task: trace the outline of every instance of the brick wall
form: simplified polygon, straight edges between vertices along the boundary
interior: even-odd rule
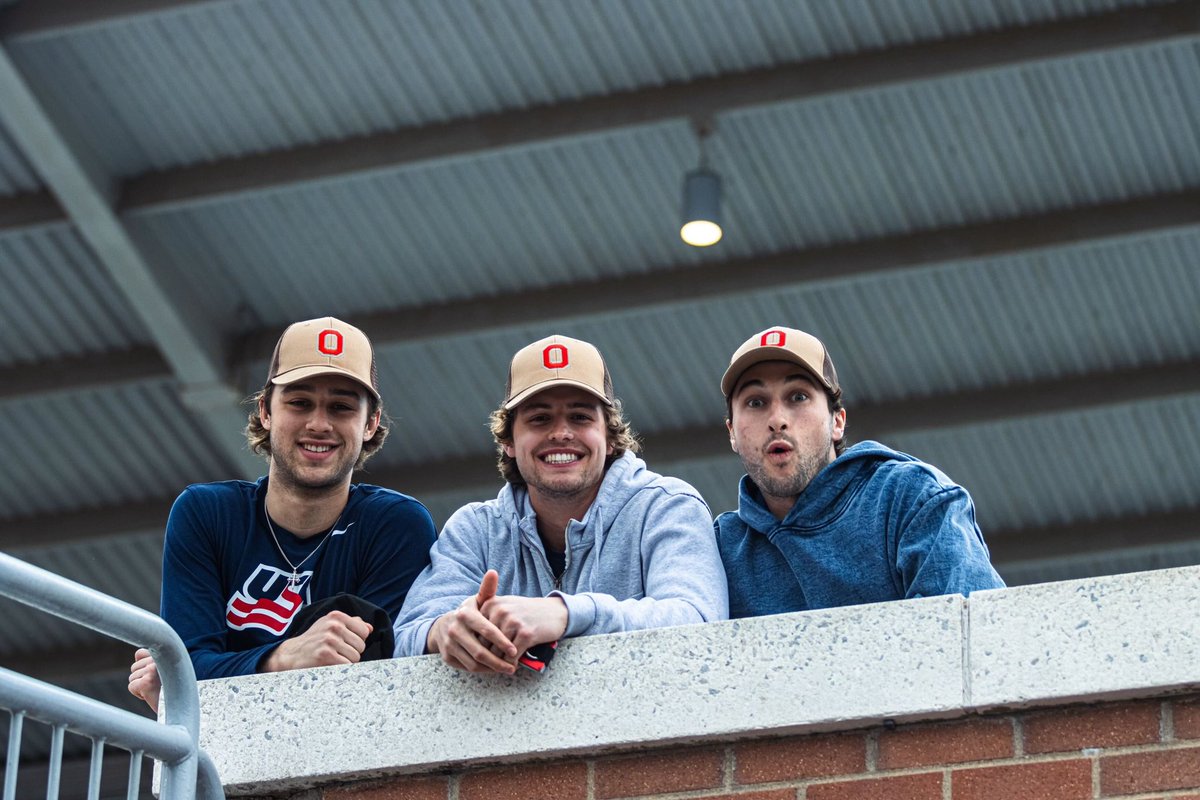
[[[1175,697],[972,716],[953,721],[876,727],[861,730],[643,751],[638,753],[585,759],[573,758],[333,786],[297,795],[307,800],[597,800],[716,798],[755,800],[1092,800],[1103,798],[1200,800],[1200,693]]]

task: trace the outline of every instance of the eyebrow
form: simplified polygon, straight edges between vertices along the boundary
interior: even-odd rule
[[[815,390],[820,387],[806,372],[799,372],[786,375],[784,379],[784,383],[800,382],[806,384]],[[746,381],[736,388],[733,396],[739,396],[746,388],[754,386],[761,387],[765,387],[764,380],[755,378]]]

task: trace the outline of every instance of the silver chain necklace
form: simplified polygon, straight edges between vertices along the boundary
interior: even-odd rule
[[[320,550],[323,545],[330,537],[340,521],[342,515],[340,515],[321,541],[308,555],[297,564],[293,564],[280,544],[273,527],[271,520],[264,503],[264,517],[271,536],[279,552],[292,571],[291,575],[288,581],[288,589],[295,593],[299,584],[299,569]]]

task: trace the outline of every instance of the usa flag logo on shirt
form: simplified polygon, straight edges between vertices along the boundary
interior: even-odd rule
[[[231,597],[227,605],[226,616],[227,626],[234,630],[257,628],[278,636],[284,634],[308,598],[308,585],[312,576],[312,571],[298,573],[298,582],[294,588],[288,585],[292,573],[261,563],[245,582],[242,588]]]

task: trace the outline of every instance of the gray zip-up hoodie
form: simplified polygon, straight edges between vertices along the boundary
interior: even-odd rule
[[[608,468],[597,497],[582,520],[568,524],[566,568],[557,587],[537,529],[536,518],[525,488],[506,484],[495,500],[467,504],[451,516],[431,550],[431,562],[413,583],[395,626],[396,657],[424,654],[428,630],[436,619],[476,593],[486,570],[495,569],[499,574],[498,595],[561,596],[568,609],[566,636],[590,635],[705,622],[728,618],[727,584],[714,537],[710,510],[697,491],[685,482],[649,471],[642,460],[628,451]]]

